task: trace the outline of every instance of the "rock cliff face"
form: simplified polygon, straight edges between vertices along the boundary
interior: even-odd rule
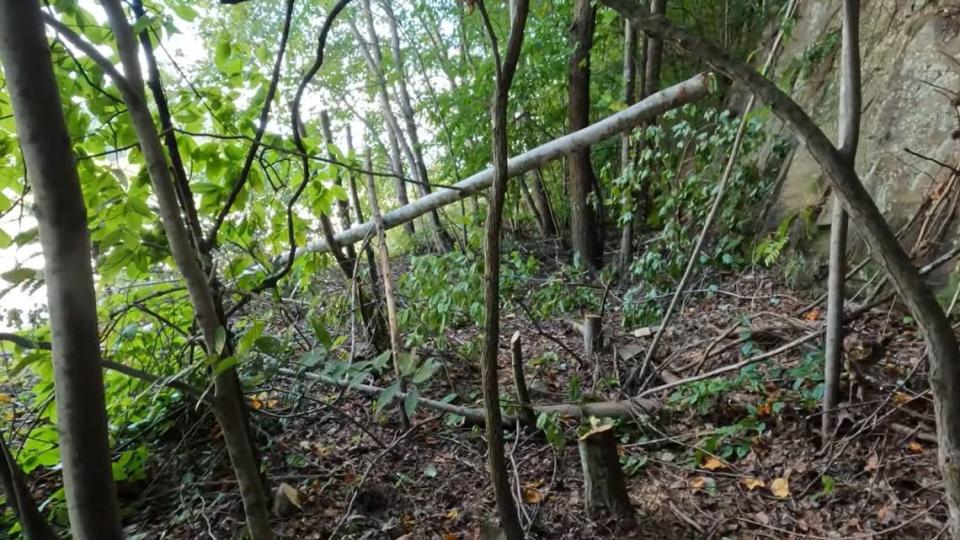
[[[951,178],[960,161],[960,1],[886,0],[863,0],[861,10],[861,44],[863,83],[863,117],[857,168],[861,178],[895,229],[909,223],[930,193],[944,192],[921,210],[925,212],[939,203],[941,216],[952,216],[942,229],[949,232],[929,245],[931,255],[952,245],[956,199],[950,194],[960,192],[960,180]],[[795,24],[781,54],[775,77],[832,138],[836,132],[840,37],[840,0],[800,0]],[[823,233],[830,224],[830,194],[819,167],[802,146],[796,146],[788,156],[765,224],[770,227],[803,208],[813,209]],[[922,212],[904,237],[905,248],[911,248],[926,215]],[[781,125],[771,120],[771,140],[793,137]]]

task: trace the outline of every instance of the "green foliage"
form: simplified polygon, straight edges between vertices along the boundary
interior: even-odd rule
[[[741,120],[724,111],[687,105],[681,109],[666,112],[660,125],[650,126],[638,135],[641,150],[638,168],[629,168],[613,182],[610,197],[620,208],[630,208],[635,194],[643,191],[650,201],[644,225],[659,232],[648,242],[631,267],[632,276],[644,284],[629,294],[626,322],[644,323],[659,316],[659,303],[648,303],[673,288],[673,284],[681,275],[710,208]],[[747,260],[748,239],[753,235],[755,214],[744,210],[759,207],[773,179],[761,175],[755,161],[754,151],[763,140],[762,127],[766,111],[758,111],[751,114],[742,142],[741,155],[731,174],[724,200],[720,208],[710,237],[698,261],[700,268],[724,270],[740,268]],[[632,219],[628,211],[621,216],[626,219]]]

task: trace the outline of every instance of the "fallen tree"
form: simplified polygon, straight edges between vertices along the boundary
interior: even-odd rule
[[[703,98],[713,92],[715,77],[710,73],[702,73],[692,78],[654,94],[620,112],[587,127],[544,144],[508,160],[508,178],[520,176],[554,160],[635,127],[670,110]],[[388,229],[401,225],[429,212],[460,200],[491,187],[494,176],[493,168],[489,167],[451,186],[445,186],[430,194],[410,203],[383,214],[383,226]],[[368,221],[335,235],[334,241],[339,246],[361,242],[375,229],[372,221]],[[298,252],[329,252],[329,244],[324,240],[317,240]]]

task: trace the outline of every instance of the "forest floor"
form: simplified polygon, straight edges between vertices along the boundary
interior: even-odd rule
[[[582,507],[583,482],[576,442],[578,420],[559,418],[549,427],[566,431],[565,439],[524,430],[507,430],[507,451],[525,526],[532,538],[934,538],[945,534],[946,516],[937,466],[932,402],[927,389],[924,347],[916,327],[900,308],[887,304],[849,324],[841,412],[833,446],[822,448],[816,389],[822,372],[818,338],[791,348],[763,363],[655,396],[664,406],[638,425],[629,418],[616,421],[629,493],[638,514],[638,528],[619,531],[614,521],[590,519]],[[409,430],[403,430],[393,406],[375,415],[371,396],[277,377],[251,395],[271,484],[286,483],[300,507],[275,522],[275,531],[289,538],[486,538],[485,523],[495,512],[486,466],[483,429],[420,406]],[[773,271],[721,276],[717,287],[688,297],[656,356],[672,377],[683,378],[731,364],[758,352],[768,351],[822,328],[823,311],[796,312],[814,298],[778,285]],[[139,538],[237,538],[241,505],[224,450],[208,443],[216,427],[208,415],[192,412],[165,441],[151,480],[123,492],[125,506],[138,509],[128,516],[129,532]],[[568,320],[530,322],[525,315],[508,309],[503,318],[503,343],[520,330],[535,402],[570,402],[572,385],[582,399],[619,397],[603,381],[611,375],[621,376],[641,359],[650,339],[621,326],[620,293],[612,290],[603,322],[608,346],[595,363],[578,364],[556,339],[572,351],[583,351],[583,338]],[[478,366],[449,351],[431,351],[445,366],[422,393],[437,400],[454,391],[463,403],[478,404]],[[501,347],[502,393],[513,395],[509,347]],[[475,327],[450,331],[448,343],[465,343],[477,336]],[[290,389],[309,396],[299,401]],[[177,478],[170,471],[190,471]]]

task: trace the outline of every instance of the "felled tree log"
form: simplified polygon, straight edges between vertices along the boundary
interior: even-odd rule
[[[635,513],[629,499],[617,451],[617,445],[612,426],[606,425],[594,429],[579,438],[578,446],[584,478],[584,502],[588,513],[595,516],[606,515],[616,516],[624,525],[633,526],[636,520]]]
[[[709,73],[703,73],[657,93],[618,113],[585,128],[558,138],[508,160],[508,177],[513,178],[522,175],[547,163],[594,144],[638,125],[667,111],[701,99],[710,94],[714,86],[714,76]],[[441,187],[436,191],[415,201],[383,214],[384,227],[388,229],[401,225],[429,212],[468,197],[489,188],[493,180],[493,167],[477,173],[462,181],[447,187]],[[375,225],[369,221],[350,228],[333,237],[338,246],[360,242],[370,234]],[[325,252],[330,249],[326,241],[318,240],[297,251],[298,255],[308,252]]]

